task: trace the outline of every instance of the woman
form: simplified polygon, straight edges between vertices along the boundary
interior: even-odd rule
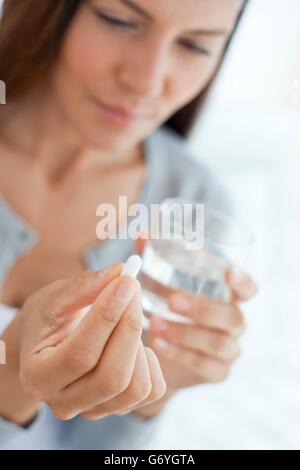
[[[152,318],[149,336],[142,339],[142,313],[139,283],[128,276],[120,277],[122,263],[136,248],[131,240],[108,240],[100,242],[95,233],[95,209],[102,202],[117,205],[119,195],[126,195],[130,204],[139,201],[149,205],[170,196],[185,196],[228,211],[227,194],[209,170],[191,158],[182,138],[188,131],[199,103],[217,70],[244,6],[244,0],[188,0],[184,2],[143,0],[25,0],[5,0],[0,32],[0,78],[6,83],[7,104],[1,107],[0,132],[1,245],[2,251],[0,270],[2,278],[1,303],[19,310],[17,314],[3,322],[3,339],[7,348],[7,365],[0,368],[0,445],[4,448],[126,448],[144,446],[166,403],[181,388],[224,380],[239,352],[238,341],[245,325],[238,303],[255,295],[255,285],[248,275],[232,271],[226,275],[233,293],[230,305],[180,292],[169,298],[170,308],[195,320],[190,326]],[[90,314],[82,317],[81,308],[93,303]],[[120,212],[121,221],[127,215]]]

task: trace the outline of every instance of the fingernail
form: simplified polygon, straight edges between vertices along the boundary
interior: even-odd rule
[[[172,307],[176,310],[183,312],[189,310],[191,306],[189,299],[181,295],[175,294],[177,295],[173,295],[170,299]]]
[[[131,281],[128,277],[122,277],[116,289],[115,294],[115,298],[121,302],[125,302],[124,303],[128,302],[134,297],[137,292],[137,288],[135,283]]]
[[[168,328],[168,323],[165,321],[159,318],[155,317],[153,317],[152,321],[152,325],[154,329],[155,330],[161,332],[166,331]]]

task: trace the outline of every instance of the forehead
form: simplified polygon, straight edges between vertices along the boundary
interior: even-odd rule
[[[197,29],[202,28],[223,29],[230,30],[233,26],[237,16],[245,0],[97,0],[99,4],[104,3],[113,6],[118,6],[133,3],[149,13],[155,20],[166,26],[179,29]]]

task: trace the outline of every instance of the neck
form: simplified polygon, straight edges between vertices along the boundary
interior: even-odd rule
[[[15,103],[6,106],[5,114],[0,121],[1,132],[6,140],[17,146],[19,152],[28,156],[36,167],[47,179],[52,181],[59,180],[75,166],[105,168],[131,164],[141,161],[142,147],[138,145],[129,151],[109,151],[90,146],[72,126],[63,113],[58,104],[45,89],[38,90]]]

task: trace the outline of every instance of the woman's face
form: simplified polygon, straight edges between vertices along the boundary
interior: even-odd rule
[[[78,11],[65,35],[59,57],[51,77],[51,83],[64,115],[89,144],[104,149],[127,148],[140,142],[178,110],[194,98],[205,86],[212,76],[217,66],[227,39],[233,28],[244,0],[83,0]]]

